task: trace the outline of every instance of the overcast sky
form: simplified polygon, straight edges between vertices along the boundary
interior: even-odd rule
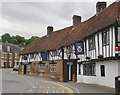
[[[12,0],[10,3],[10,0],[2,0],[2,3],[0,3],[0,7],[2,16],[0,19],[0,26],[1,32],[0,34],[9,33],[12,35],[20,35],[26,37],[24,38],[29,38],[32,36],[37,36],[42,37],[40,36],[46,35],[46,29],[49,25],[54,27],[54,30],[58,30],[68,26],[71,26],[72,24],[72,16],[75,14],[82,16],[82,21],[84,21],[89,18],[95,14],[96,2],[99,0],[97,0],[90,2],[89,1],[91,0],[84,2],[80,1],[80,2],[59,2],[48,2],[50,1],[42,2],[44,1],[39,2],[35,0],[30,2],[29,2],[26,0],[23,2],[19,0]],[[103,1],[107,1],[107,6],[117,0],[101,0]]]

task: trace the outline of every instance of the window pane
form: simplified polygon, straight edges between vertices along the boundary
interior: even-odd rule
[[[95,75],[95,63],[90,63],[88,64],[84,64],[83,67],[83,75],[91,76]]]
[[[120,42],[120,27],[118,27],[118,42]]]
[[[105,66],[103,65],[100,66],[101,72],[101,76],[105,76]]]

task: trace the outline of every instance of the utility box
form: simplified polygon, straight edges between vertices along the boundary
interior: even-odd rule
[[[115,91],[116,95],[120,95],[120,76],[116,76],[118,77],[115,77]]]

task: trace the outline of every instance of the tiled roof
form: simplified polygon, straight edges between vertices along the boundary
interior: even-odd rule
[[[21,54],[25,54],[30,53],[42,51],[53,50],[57,48],[61,47],[61,43],[64,43],[62,42],[63,40],[69,32],[70,30],[71,32],[72,27],[70,26],[71,27],[67,27],[63,29],[56,31],[53,32],[48,35],[45,36],[38,39],[34,41],[30,44],[25,47],[21,52]]]
[[[110,5],[110,6],[101,12],[97,15],[95,15],[89,19],[84,22],[80,23],[72,32],[68,37],[67,35],[65,42],[64,40],[63,46],[66,45],[68,45],[74,43],[75,41],[82,40],[82,39],[91,35],[94,33],[97,33],[95,32],[99,31],[104,28],[109,26],[110,25],[114,24],[116,21],[118,17],[119,15],[120,17],[120,2],[114,2],[114,3]]]
[[[120,2],[114,2],[114,3],[109,6],[109,7],[105,9],[101,12],[99,14],[95,15],[89,19],[83,22],[80,22],[74,29],[73,26],[67,27],[63,29],[56,31],[53,32],[48,35],[45,36],[38,39],[34,41],[30,44],[25,47],[21,52],[21,54],[25,54],[29,53],[38,52],[42,51],[53,50],[57,48],[61,48],[59,47],[69,45],[73,43],[74,43],[74,42],[82,39],[89,36],[98,31],[99,31],[104,28],[115,23],[118,17],[119,15],[120,17]]]
[[[8,47],[10,47],[10,51],[9,52],[12,53],[19,53],[20,52],[20,48],[16,45],[9,43],[2,43],[2,52],[8,52],[7,50]]]

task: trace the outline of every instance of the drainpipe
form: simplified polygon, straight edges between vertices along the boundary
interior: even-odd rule
[[[62,73],[61,78],[62,76],[61,80],[63,83],[64,79],[64,50],[62,46],[61,50],[62,48]]]

